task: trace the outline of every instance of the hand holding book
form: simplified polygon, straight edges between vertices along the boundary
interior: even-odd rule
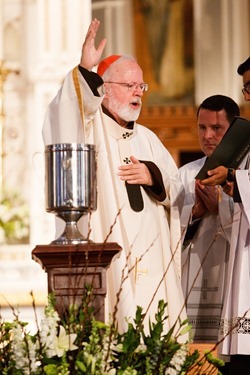
[[[225,167],[224,172],[226,175],[224,180],[225,182],[228,172],[228,168],[233,169],[237,169],[241,162],[249,151],[250,149],[250,121],[240,117],[235,117],[221,141],[215,150],[207,160],[201,169],[198,173],[195,178],[202,180],[207,179],[209,176],[207,172],[221,166]],[[213,172],[214,179],[216,179],[216,172],[218,175],[218,179],[220,173],[222,179],[223,171],[219,170]],[[219,184],[222,182],[218,182],[214,184]]]

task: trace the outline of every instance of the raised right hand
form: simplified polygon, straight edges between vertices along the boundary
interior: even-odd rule
[[[91,23],[88,29],[82,48],[82,53],[81,57],[80,66],[84,67],[86,69],[90,70],[100,62],[102,54],[106,44],[106,38],[102,39],[97,48],[95,46],[95,41],[96,35],[100,25],[100,21],[95,18],[94,18]]]

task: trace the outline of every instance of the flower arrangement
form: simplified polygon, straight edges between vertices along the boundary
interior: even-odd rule
[[[18,243],[22,242],[27,241],[29,233],[29,218],[27,206],[26,204],[17,193],[2,191],[0,198],[0,244],[6,243],[9,244]]]
[[[162,301],[158,302],[158,310],[155,315],[155,322],[149,322],[149,334],[145,333],[143,322],[144,316],[142,309],[138,307],[134,321],[127,324],[127,332],[119,333],[116,327],[112,322],[108,324],[95,320],[92,309],[89,304],[90,288],[88,288],[80,308],[74,305],[71,306],[64,317],[60,318],[55,308],[55,298],[51,293],[48,297],[48,303],[45,309],[44,317],[39,325],[37,321],[37,331],[34,335],[28,331],[27,324],[21,321],[17,312],[13,309],[15,319],[11,322],[6,322],[0,317],[0,373],[4,375],[36,375],[40,374],[53,375],[80,375],[85,374],[94,375],[182,375],[192,369],[194,374],[220,374],[217,370],[224,362],[212,356],[211,352],[206,351],[201,359],[198,350],[190,352],[188,348],[188,343],[179,342],[182,335],[188,332],[191,328],[187,321],[181,322],[179,331],[174,335],[174,327],[164,334],[163,327],[167,317],[165,313],[167,304]],[[33,304],[35,312],[34,296]]]

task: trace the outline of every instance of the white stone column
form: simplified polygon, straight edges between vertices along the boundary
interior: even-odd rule
[[[28,79],[32,89],[27,99],[27,106],[29,109],[29,131],[27,136],[29,137],[29,153],[34,161],[32,167],[32,176],[30,188],[31,200],[31,220],[32,224],[31,233],[31,242],[34,244],[45,244],[51,242],[54,238],[55,227],[54,222],[55,218],[53,214],[46,213],[45,209],[44,182],[44,147],[42,137],[42,127],[46,109],[49,103],[56,94],[67,72],[79,63],[81,52],[82,43],[91,19],[91,0],[37,0],[36,5],[26,4],[27,39],[29,42],[26,47],[29,52],[29,59],[27,68],[28,72]],[[32,55],[30,51],[34,52]]]
[[[0,26],[1,24],[0,29],[0,61],[3,60],[3,0],[0,0]]]
[[[222,94],[230,96],[240,104],[242,99],[240,89],[241,81],[238,76],[236,71],[239,64],[249,56],[249,2],[245,0],[194,0],[194,19],[195,65],[195,102],[198,104],[207,97],[214,94]]]

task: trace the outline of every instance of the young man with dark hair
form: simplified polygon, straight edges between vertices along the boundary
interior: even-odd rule
[[[219,350],[223,355],[230,356],[230,368],[228,374],[233,375],[247,375],[250,371],[250,295],[249,291],[250,279],[250,173],[250,154],[248,153],[237,170],[230,170],[224,166],[220,166],[207,172],[210,177],[201,182],[203,186],[212,186],[218,184],[224,183],[223,190],[234,199],[234,212],[229,260],[227,284],[227,289],[223,308],[220,334],[222,342]],[[239,66],[237,72],[243,79],[243,87],[242,91],[246,101],[250,101],[250,57]]]
[[[207,158],[211,155],[218,145],[235,117],[239,115],[239,107],[235,101],[225,95],[214,95],[205,99],[198,108],[197,114],[198,136],[201,149],[205,156],[202,158],[189,163],[180,168],[180,173],[185,190],[185,200],[181,218],[184,238],[182,258],[182,284],[186,303],[188,318],[193,327],[193,340],[197,343],[217,342],[222,309],[226,286],[225,281],[227,270],[233,212],[233,206],[232,199],[225,194],[220,186],[203,186],[195,177],[204,164]]]

